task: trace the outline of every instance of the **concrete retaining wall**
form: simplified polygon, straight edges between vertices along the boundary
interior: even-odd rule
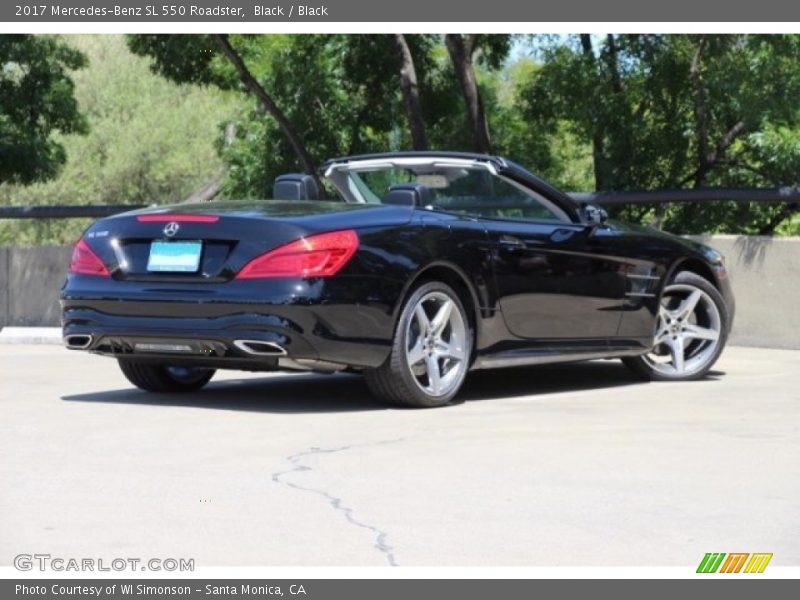
[[[738,236],[704,236],[693,238],[715,247],[726,256],[737,301],[737,312],[731,343],[736,345],[800,349],[800,238],[777,238]],[[59,324],[58,292],[63,282],[71,251],[69,247],[50,246],[46,247],[0,247],[0,326],[55,326]]]
[[[72,251],[71,247],[55,246],[44,246],[40,247],[8,247],[0,248],[0,266],[0,282],[0,326],[54,326],[59,324],[60,318],[58,299],[59,291],[63,283]]]
[[[10,253],[9,248],[0,246],[0,326],[8,324],[9,312],[8,308],[9,294],[9,257]]]
[[[718,235],[714,236],[691,236],[696,240],[716,248],[725,255],[736,300],[736,315],[730,343],[737,345],[795,349],[800,349],[800,238],[778,238],[747,236]]]

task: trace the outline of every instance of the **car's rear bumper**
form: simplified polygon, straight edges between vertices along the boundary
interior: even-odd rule
[[[309,282],[285,280],[267,286],[250,283],[242,285],[222,284],[216,287],[178,286],[171,288],[124,284],[115,286],[109,282],[69,280],[62,293],[62,321],[65,346],[100,354],[144,361],[223,368],[265,370],[280,368],[317,368],[328,370],[345,367],[378,367],[388,356],[393,330],[393,295],[399,287],[385,283],[369,286],[367,282]],[[269,344],[260,347],[252,342]]]

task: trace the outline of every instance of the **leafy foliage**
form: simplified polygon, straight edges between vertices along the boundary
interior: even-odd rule
[[[58,42],[88,58],[89,67],[72,73],[75,100],[90,127],[88,135],[56,134],[52,139],[63,148],[69,160],[56,179],[25,186],[5,184],[0,186],[0,205],[103,204],[139,204],[179,202],[203,185],[224,166],[215,149],[222,128],[235,112],[235,99],[222,92],[195,86],[174,84],[150,72],[148,60],[131,55],[123,38],[116,36],[69,36]],[[0,242],[73,242],[87,222],[71,220],[0,221]]]
[[[216,50],[216,44],[211,35],[175,35],[138,34],[128,36],[128,48],[136,55],[154,58],[150,66],[153,71],[177,83],[215,84],[221,87],[231,87],[234,82],[233,78],[222,76],[213,66]]]
[[[515,160],[567,190],[619,190],[675,188],[797,186],[800,172],[800,35],[625,35],[530,36],[484,35],[472,37],[470,60],[495,152]],[[267,197],[277,174],[302,170],[293,148],[273,118],[248,89],[213,35],[130,35],[126,45],[120,37],[24,38],[44,89],[56,90],[33,100],[41,116],[32,130],[38,140],[47,139],[40,166],[12,181],[30,183],[53,175],[69,156],[63,172],[53,182],[28,185],[0,185],[0,202],[20,204],[150,202],[176,202],[224,172],[223,194],[228,197]],[[249,71],[285,115],[316,164],[333,156],[410,148],[411,142],[400,82],[400,61],[391,35],[233,35],[228,38]],[[431,149],[470,150],[474,143],[465,98],[442,35],[405,35],[414,63],[426,138]],[[615,210],[621,217],[681,233],[726,232],[797,234],[800,218],[786,205],[716,202],[699,205],[630,206]],[[14,86],[0,96],[0,180],[10,178],[1,170],[9,164],[3,144],[22,93]],[[44,223],[21,228],[29,240],[63,240],[76,233],[74,224]],[[17,85],[20,74],[7,66],[0,73],[0,85]],[[16,36],[0,36],[0,58],[10,42]],[[54,118],[71,112],[73,121]]]
[[[87,123],[79,111],[73,94],[74,85],[69,72],[84,67],[87,61],[82,53],[55,38],[26,35],[0,35],[0,183],[8,182],[25,184],[53,178],[66,161],[65,149],[53,135],[57,132],[78,134],[87,132]]]
[[[251,70],[283,110],[303,139],[309,152],[318,162],[328,157],[384,149],[392,145],[391,132],[392,124],[401,118],[399,100],[389,91],[384,77],[378,75],[387,72],[386,62],[394,60],[394,53],[390,51],[388,37],[359,36],[350,41],[344,36],[234,36],[234,43]],[[299,163],[273,120],[266,118],[256,103],[252,101],[237,123],[237,139],[223,150],[223,157],[232,165],[225,189],[229,195],[263,197],[269,195],[274,178],[281,173],[301,170]],[[355,71],[354,64],[367,64],[368,68]]]
[[[552,130],[566,122],[578,138],[592,144],[596,189],[609,190],[727,186],[756,187],[798,184],[797,171],[791,172],[791,145],[776,145],[775,132],[796,132],[800,119],[800,111],[793,99],[800,95],[800,36],[770,36],[610,35],[588,39],[585,35],[552,44],[545,49],[543,64],[522,87],[519,108],[539,127]],[[667,229],[687,233],[710,231],[757,233],[766,229],[781,206],[723,202],[662,207],[630,207],[621,211],[626,219],[654,219]]]

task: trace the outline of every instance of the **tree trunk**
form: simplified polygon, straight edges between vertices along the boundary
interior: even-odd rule
[[[428,150],[428,144],[423,116],[416,70],[412,55],[404,34],[394,34],[393,38],[400,63],[400,79],[406,114],[408,120],[412,141],[413,150]]]
[[[222,51],[236,69],[242,82],[251,93],[255,95],[264,109],[276,120],[280,129],[293,149],[306,172],[314,178],[321,192],[324,188],[318,174],[316,165],[291,122],[277,105],[269,94],[251,73],[238,53],[232,46],[227,34],[215,34],[215,38]]]
[[[607,64],[609,71],[613,91],[618,94],[622,94],[624,90],[619,71],[619,66],[617,42],[613,34],[607,34]]]
[[[744,119],[739,120],[730,126],[715,147],[711,149],[709,128],[710,116],[708,93],[701,71],[701,65],[707,44],[705,36],[699,37],[690,66],[690,76],[694,89],[694,108],[697,133],[698,157],[698,166],[694,173],[683,182],[693,181],[693,187],[698,188],[703,186],[709,173],[724,161],[728,150],[735,141],[747,132],[747,125]]]
[[[700,36],[698,40],[690,66],[690,76],[694,89],[694,106],[698,151],[698,165],[694,175],[694,188],[701,187],[710,168],[709,159],[709,147],[707,91],[701,73],[701,65],[703,53],[706,45],[706,36]]]
[[[779,225],[800,211],[800,203],[793,203],[784,205],[777,214],[772,217],[769,222],[760,229],[759,235],[764,236],[772,236]]]
[[[212,201],[218,196],[221,190],[230,169],[230,165],[226,163],[216,175],[209,181],[193,193],[182,202],[187,203],[196,203]],[[235,123],[231,122],[226,125],[224,136],[224,142],[225,146],[230,146],[234,141],[236,134],[236,128]]]
[[[452,61],[456,76],[461,88],[467,107],[469,119],[473,132],[473,143],[475,151],[482,153],[491,153],[491,145],[488,122],[480,92],[477,84],[473,62],[473,54],[476,49],[479,34],[463,36],[459,34],[446,34],[445,39],[446,45]]]
[[[592,133],[592,149],[596,191],[601,191],[606,190],[609,184],[607,172],[607,162],[604,156],[604,142],[602,133],[595,124]],[[580,38],[584,59],[588,61],[597,76],[596,59],[593,49],[590,34],[580,34]]]

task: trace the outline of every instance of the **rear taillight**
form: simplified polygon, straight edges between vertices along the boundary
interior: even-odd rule
[[[99,258],[82,237],[77,243],[74,248],[69,268],[69,272],[75,274],[102,276],[108,276],[109,272],[107,268],[100,258]]]
[[[275,249],[252,260],[237,274],[237,279],[292,277],[331,277],[341,270],[358,249],[359,241],[356,232],[352,230],[346,230],[315,235],[300,239]]]

